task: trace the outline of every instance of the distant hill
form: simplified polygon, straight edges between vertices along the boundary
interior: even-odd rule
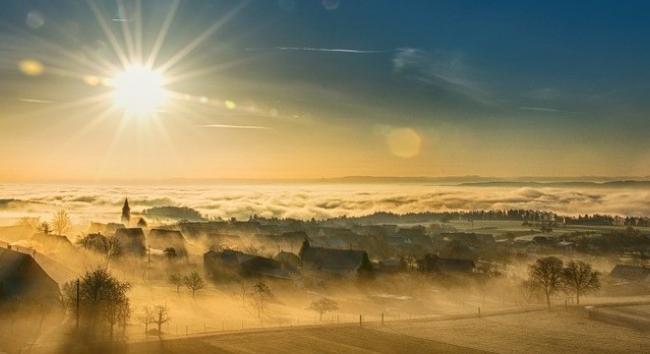
[[[457,184],[460,186],[475,187],[544,187],[567,188],[650,188],[650,181],[646,180],[623,180],[619,181],[607,181],[603,182],[585,181],[568,181],[546,182],[518,181],[501,181],[479,182],[470,182]]]

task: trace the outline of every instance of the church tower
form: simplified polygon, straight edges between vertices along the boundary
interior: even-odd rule
[[[130,209],[128,201],[128,198],[125,198],[125,201],[122,209],[122,213],[121,220],[123,224],[127,227],[129,226],[130,220]]]

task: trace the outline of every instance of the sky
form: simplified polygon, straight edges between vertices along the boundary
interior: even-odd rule
[[[483,1],[281,0],[277,1],[163,0],[50,1],[6,0],[0,16],[0,181],[251,178],[258,179],[363,176],[646,176],[650,175],[649,105],[650,79],[650,3],[643,1]],[[133,81],[120,85],[124,71],[149,64],[160,80],[161,99],[146,114],[133,109],[153,100],[152,88]]]

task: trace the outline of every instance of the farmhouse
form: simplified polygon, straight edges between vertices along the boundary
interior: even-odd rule
[[[115,236],[119,244],[120,250],[121,255],[139,256],[144,256],[146,253],[145,241],[145,237],[143,232],[141,228],[123,228],[116,231]]]
[[[185,240],[181,232],[176,230],[156,229],[151,229],[148,235],[147,242],[149,248],[165,251],[163,250],[170,248],[174,249],[176,255],[180,257],[187,257],[187,251],[185,245]]]
[[[48,305],[58,305],[60,297],[58,284],[46,273],[31,255],[20,252],[10,249],[0,248],[0,301],[15,299],[23,301],[31,302]]]
[[[290,279],[292,276],[290,272],[282,267],[280,263],[272,259],[248,254],[234,250],[226,250],[219,252],[211,250],[204,254],[204,268],[207,273],[214,277],[230,276],[253,277],[267,277],[281,279]]]
[[[300,268],[301,264],[300,258],[296,254],[289,252],[284,251],[280,251],[274,258],[275,261],[279,262],[282,268],[291,271],[296,272]]]
[[[89,250],[100,253],[104,254],[108,253],[110,247],[110,243],[108,238],[100,233],[91,233],[81,240],[83,247]]]
[[[319,247],[311,247],[308,240],[304,240],[299,255],[302,264],[303,270],[327,273],[335,275],[353,275],[363,271],[372,271],[372,266],[366,252],[361,250],[351,250],[335,249]]]
[[[650,281],[650,267],[640,266],[625,265],[617,264],[613,269],[610,274],[611,277],[625,280],[634,281]]]

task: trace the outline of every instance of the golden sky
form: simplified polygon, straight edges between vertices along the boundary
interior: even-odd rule
[[[58,3],[55,10],[10,0],[0,19],[8,23],[0,32],[0,181],[188,179],[231,178],[241,179],[338,177],[343,176],[440,176],[463,175],[504,176],[637,176],[650,174],[650,143],[647,138],[647,101],[642,98],[646,65],[629,72],[618,67],[592,66],[596,49],[585,44],[582,52],[560,59],[561,48],[570,48],[575,31],[589,28],[589,22],[563,29],[564,40],[555,51],[544,51],[545,68],[534,55],[509,64],[507,60],[522,51],[522,42],[500,36],[501,26],[485,27],[486,41],[501,52],[486,51],[459,27],[459,41],[436,35],[435,25],[420,15],[433,12],[443,22],[454,17],[455,5],[448,4],[428,13],[413,3],[402,13],[360,4],[328,8],[312,5],[243,4],[226,2],[182,2],[171,0],[149,3],[140,1],[71,3]],[[615,46],[617,34],[635,40],[625,23],[616,24],[619,33],[610,28],[590,28]],[[632,55],[623,49],[607,54],[608,63],[622,63]],[[524,28],[512,21],[500,24],[516,30],[546,30],[546,24]],[[386,28],[398,18],[409,28]],[[562,62],[582,69],[563,72]],[[373,12],[376,23],[364,21],[366,12]],[[467,13],[466,24],[477,20]],[[346,32],[353,23],[357,32]],[[645,45],[637,54],[646,56]]]

